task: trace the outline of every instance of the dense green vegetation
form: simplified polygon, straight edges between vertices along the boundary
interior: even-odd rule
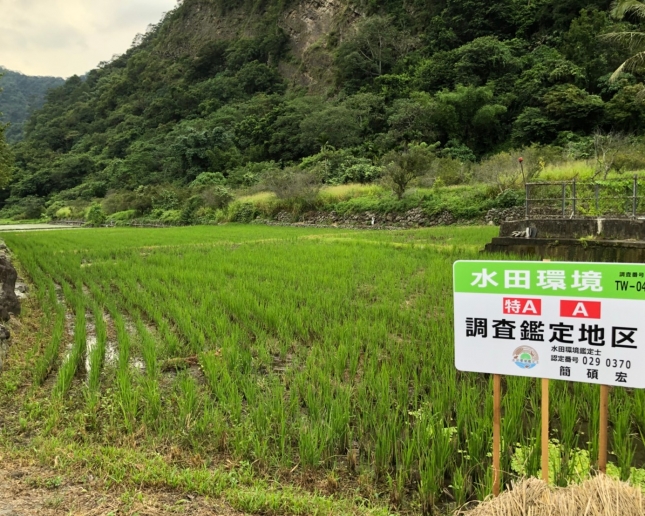
[[[44,104],[47,91],[56,87],[61,86],[64,82],[63,78],[45,77],[34,77],[11,71],[0,66],[0,114],[0,122],[10,123],[7,133],[7,138],[9,142],[15,143],[23,138],[23,129],[25,123],[33,111],[40,109]]]
[[[454,367],[452,304],[452,263],[459,258],[479,258],[482,245],[496,233],[495,227],[443,228],[394,232],[282,228],[229,225],[157,230],[110,229],[6,234],[6,242],[35,285],[25,318],[39,305],[42,309],[39,321],[30,320],[10,351],[9,368],[0,379],[3,432],[0,446],[44,461],[83,480],[88,473],[107,482],[141,486],[170,486],[184,490],[224,497],[245,512],[268,514],[349,514],[364,511],[430,513],[435,506],[487,497],[491,490],[492,379],[484,375],[457,372]],[[560,485],[587,475],[597,459],[599,391],[594,385],[552,382],[553,481]],[[540,390],[531,378],[505,378],[503,434],[505,482],[515,473],[535,475],[540,467]],[[645,420],[645,392],[614,389],[610,408],[612,457],[619,475],[638,480]],[[313,502],[296,509],[288,500],[289,484],[326,492],[347,506],[333,509]],[[261,494],[276,484],[277,502],[269,506]],[[249,496],[249,485],[256,486],[255,496]]]
[[[530,174],[536,174],[550,162],[566,159],[593,159],[597,174],[645,168],[640,137],[645,129],[645,105],[640,100],[643,76],[638,66],[611,82],[611,74],[634,50],[602,35],[640,29],[640,18],[629,13],[610,13],[610,0],[538,0],[525,3],[514,0],[433,0],[344,1],[328,6],[335,21],[303,51],[297,29],[291,37],[285,17],[304,4],[300,1],[230,3],[223,0],[185,0],[123,55],[89,73],[86,78],[73,77],[47,95],[47,103],[26,124],[26,140],[15,146],[16,164],[11,188],[0,194],[4,216],[33,217],[100,201],[108,215],[114,211],[103,200],[124,191],[151,194],[153,201],[120,203],[121,210],[148,216],[163,201],[163,190],[182,188],[180,209],[194,210],[210,202],[188,185],[216,187],[214,208],[238,189],[255,187],[275,191],[276,176],[285,175],[305,190],[293,194],[304,198],[312,183],[370,182],[402,175],[401,162],[417,168],[405,155],[416,144],[426,144],[423,168],[429,181],[456,184],[485,181],[493,185],[490,198],[517,182],[501,183],[494,170],[501,162],[518,173],[517,156],[531,153]]]
[[[0,183],[2,186],[6,186],[11,176],[11,170],[13,163],[13,155],[5,139],[6,126],[4,124],[0,124]]]

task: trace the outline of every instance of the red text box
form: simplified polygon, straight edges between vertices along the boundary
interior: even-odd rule
[[[516,315],[539,316],[541,315],[541,299],[537,298],[532,299],[530,298],[503,298],[503,314]]]
[[[599,319],[601,318],[601,302],[593,301],[565,300],[561,300],[560,305],[560,317]]]

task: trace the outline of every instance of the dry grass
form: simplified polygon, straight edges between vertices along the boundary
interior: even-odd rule
[[[383,188],[378,185],[372,184],[363,184],[351,183],[342,185],[324,187],[319,194],[321,198],[329,202],[341,202],[356,197],[375,196],[383,192]]]
[[[265,192],[254,193],[256,194],[242,196],[237,199],[241,202],[250,203],[266,203],[271,201],[277,198],[273,192],[269,192],[263,191]]]
[[[530,479],[515,483],[510,491],[504,493],[498,498],[487,501],[470,510],[460,511],[456,514],[471,516],[643,516],[645,512],[645,504],[641,490],[628,484],[614,480],[604,475],[600,475],[579,485],[573,485],[566,488],[554,488],[537,479]]]

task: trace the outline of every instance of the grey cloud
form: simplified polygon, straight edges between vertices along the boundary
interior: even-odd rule
[[[102,61],[127,50],[136,34],[145,31],[147,26],[160,20],[163,12],[170,10],[176,5],[176,0],[0,0],[0,65],[34,75],[52,75],[67,76],[84,73]]]

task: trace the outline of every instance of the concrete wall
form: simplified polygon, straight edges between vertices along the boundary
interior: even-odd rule
[[[537,238],[558,238],[563,239],[600,238],[606,240],[628,240],[645,241],[645,220],[617,219],[543,219],[541,220],[524,220],[508,222],[503,222],[500,227],[500,237],[511,237],[512,233],[518,231],[524,231],[528,228],[532,228],[536,231],[532,234]]]
[[[610,262],[637,263],[645,263],[645,242],[605,241],[585,241],[573,239],[563,239],[533,238],[527,239],[500,237],[487,244],[485,250],[492,253],[501,253],[532,256],[541,259],[546,258],[565,261]]]

